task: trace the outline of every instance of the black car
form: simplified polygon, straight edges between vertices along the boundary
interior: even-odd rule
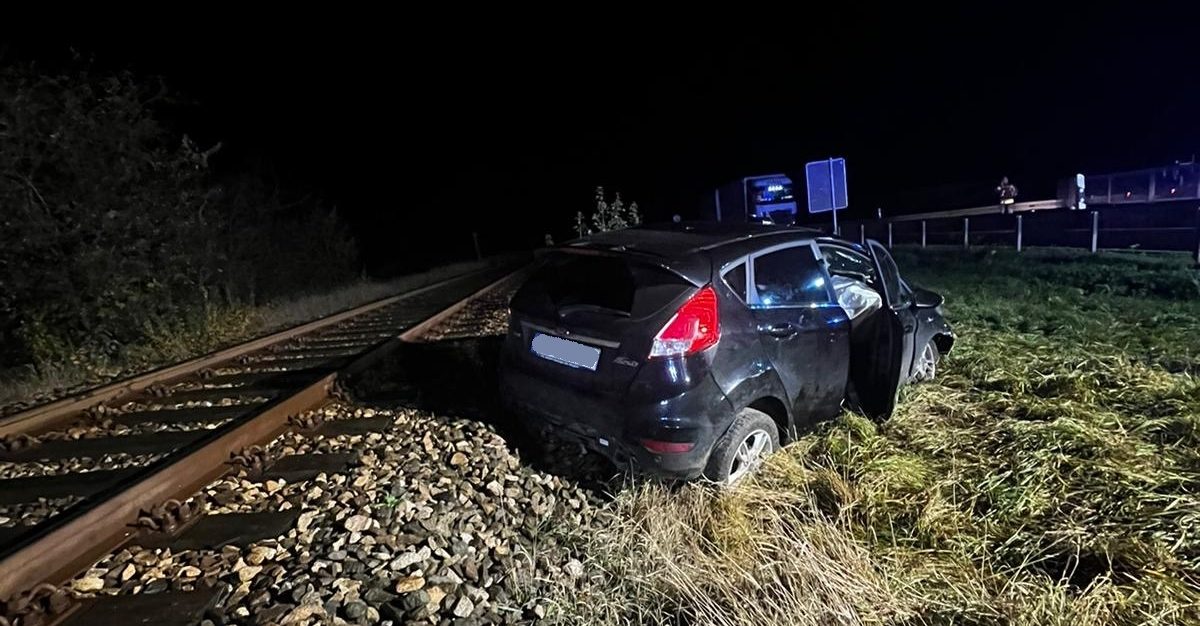
[[[771,451],[813,423],[838,415],[844,403],[877,420],[890,416],[902,383],[933,376],[939,357],[949,351],[955,337],[940,312],[941,296],[906,285],[888,251],[874,240],[863,246],[803,228],[674,224],[601,233],[544,251],[537,268],[511,300],[511,318],[499,369],[504,400],[519,416],[576,438],[623,467],[684,478],[703,476],[722,483],[736,481]]]

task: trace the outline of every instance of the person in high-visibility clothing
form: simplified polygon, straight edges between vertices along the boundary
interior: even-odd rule
[[[999,195],[1001,212],[1006,214],[1011,212],[1011,206],[1015,203],[1015,199],[1019,193],[1017,187],[1010,182],[1007,176],[1004,176],[996,189]]]

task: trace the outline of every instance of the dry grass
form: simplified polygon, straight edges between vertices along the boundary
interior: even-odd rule
[[[705,485],[688,485],[675,489],[655,483],[631,487],[616,499],[604,521],[609,523],[586,541],[591,558],[586,564],[590,576],[577,586],[567,586],[550,613],[560,623],[614,624],[822,624],[859,623],[866,614],[876,621],[894,613],[900,599],[863,545],[850,539],[844,528],[818,514],[808,493],[756,483],[728,492],[718,492]]]
[[[937,382],[908,389],[898,413],[882,427],[850,414],[822,426],[774,456],[755,479],[725,493],[700,484],[671,488],[647,483],[618,492],[604,527],[568,539],[587,555],[590,575],[582,584],[564,584],[553,617],[561,623],[760,624],[1179,624],[1200,622],[1200,385],[1200,305],[1194,273],[1179,260],[1039,254],[925,252],[899,255],[914,282],[943,291],[961,340]]]

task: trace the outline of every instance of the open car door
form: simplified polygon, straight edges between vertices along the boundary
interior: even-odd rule
[[[884,300],[884,306],[862,322],[862,326],[853,331],[851,345],[851,378],[859,409],[870,418],[881,421],[890,417],[895,407],[900,385],[904,375],[905,353],[907,344],[911,343],[911,331],[914,324],[910,308],[905,303],[897,267],[887,251],[877,241],[869,240],[867,246],[879,278],[878,285]]]

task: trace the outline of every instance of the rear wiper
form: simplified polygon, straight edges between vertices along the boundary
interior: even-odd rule
[[[594,304],[585,304],[581,303],[561,307],[557,310],[560,317],[578,311],[589,311],[606,313],[624,317],[630,317],[630,312]]]

